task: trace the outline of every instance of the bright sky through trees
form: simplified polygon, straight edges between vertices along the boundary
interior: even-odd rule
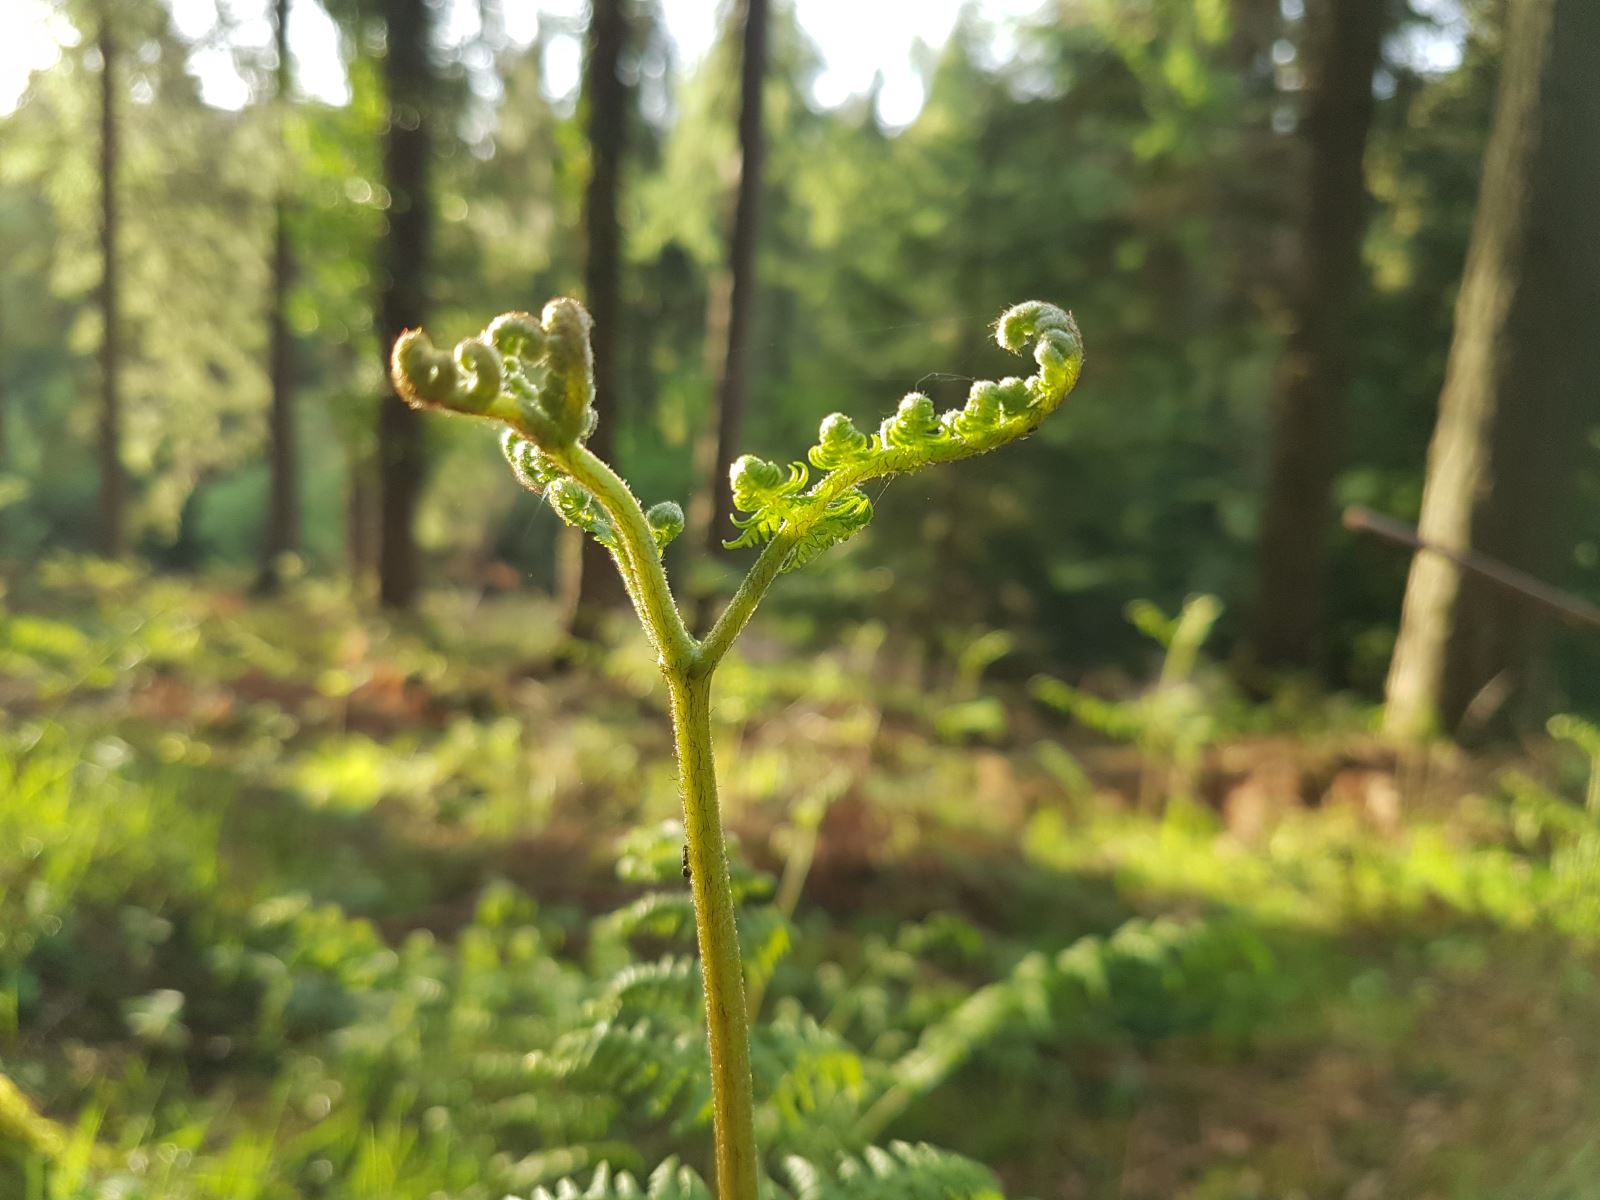
[[[879,114],[888,125],[904,125],[914,118],[924,99],[917,44],[938,48],[948,39],[964,0],[892,0],[863,4],[856,0],[796,0],[799,20],[819,48],[824,65],[813,86],[816,101],[830,107],[869,90],[880,72]],[[191,69],[200,79],[206,100],[220,107],[239,108],[249,101],[249,89],[234,67],[228,45],[263,47],[271,40],[265,0],[170,0],[175,23],[182,36],[199,43],[191,58]],[[30,73],[53,65],[62,43],[74,40],[76,33],[51,0],[14,0],[6,39],[0,39],[0,116],[15,108]],[[345,100],[346,84],[334,26],[317,0],[293,0],[289,31],[299,86],[310,95],[335,104]],[[708,0],[662,0],[666,20],[685,66],[700,57],[713,41],[720,6]],[[544,4],[504,4],[502,17],[509,37],[525,45],[535,36],[540,13],[559,21],[565,30],[581,29],[584,0],[554,0]],[[553,39],[546,63],[551,88],[560,94],[573,90],[578,82],[580,47],[577,36]],[[444,36],[458,42],[478,33],[478,6],[471,0],[449,0]],[[1042,7],[1041,0],[984,0],[973,7],[982,18],[999,21],[1030,16]],[[232,26],[225,40],[216,35],[221,14]]]

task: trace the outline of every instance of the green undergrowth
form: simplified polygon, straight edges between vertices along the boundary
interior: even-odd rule
[[[533,602],[440,593],[407,625],[367,618],[336,588],[311,582],[274,601],[95,564],[54,563],[11,585],[0,623],[0,1068],[20,1093],[0,1095],[0,1195],[28,1200],[499,1200],[507,1196],[704,1196],[707,1076],[690,910],[653,665],[635,642],[569,648]],[[1238,837],[1196,796],[1141,810],[1102,793],[1080,735],[1049,706],[984,680],[1006,648],[965,638],[945,665],[908,679],[880,629],[867,626],[803,667],[730,662],[716,716],[733,823],[743,836],[737,882],[751,1003],[760,1142],[771,1196],[1259,1197],[1424,1196],[1547,1200],[1587,1194],[1600,1112],[1600,828],[1585,810],[1588,758],[1559,748],[1378,828],[1348,805],[1291,811],[1260,837]]]

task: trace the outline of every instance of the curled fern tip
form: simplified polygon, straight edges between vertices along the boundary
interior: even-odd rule
[[[672,501],[662,501],[652,506],[646,513],[646,522],[655,540],[658,550],[662,550],[683,531],[685,524],[685,516],[681,506]]]
[[[975,382],[963,407],[939,414],[930,398],[918,391],[906,395],[873,435],[863,434],[847,416],[835,412],[822,420],[817,443],[808,450],[806,461],[786,467],[748,454],[735,461],[730,472],[733,506],[743,515],[733,518],[741,533],[728,546],[753,546],[781,540],[785,552],[779,570],[791,570],[858,532],[870,519],[873,507],[860,486],[867,482],[986,452],[1029,435],[1075,386],[1084,360],[1081,336],[1071,313],[1043,301],[1028,301],[1008,309],[995,324],[996,341],[1015,354],[1031,353],[1038,370],[1032,377]],[[807,464],[823,474],[811,483]]]

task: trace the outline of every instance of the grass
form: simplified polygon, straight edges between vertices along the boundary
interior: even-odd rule
[[[674,783],[649,652],[630,640],[575,650],[531,601],[436,594],[411,624],[366,617],[333,586],[311,582],[272,602],[102,564],[61,561],[12,584],[0,622],[0,1064],[48,1118],[48,1155],[0,1110],[0,1196],[181,1200],[497,1200],[605,1160],[632,1171],[703,1144],[699,1044],[673,1032],[694,1003],[678,873]],[[745,950],[762,982],[757,1064],[764,1144],[822,1156],[863,1136],[931,1140],[995,1166],[1013,1196],[1229,1200],[1285,1196],[1553,1200],[1587,1195],[1600,1150],[1600,1030],[1591,1019],[1600,981],[1600,829],[1581,808],[1586,780],[1554,754],[1403,797],[1398,826],[1343,805],[1291,809],[1247,837],[1198,797],[1143,812],[1106,794],[1094,746],[1051,710],[959,666],[910,681],[870,625],[827,654],[764,666],[759,647],[723,672],[718,736],[746,873]]]

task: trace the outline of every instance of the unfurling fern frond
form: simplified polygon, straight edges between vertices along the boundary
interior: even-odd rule
[[[408,330],[397,339],[391,357],[391,377],[400,396],[411,406],[495,417],[529,433],[533,440],[548,449],[585,440],[593,430],[595,419],[590,315],[577,301],[563,297],[547,304],[539,320],[526,313],[509,313],[495,319],[480,336],[460,342],[453,353],[437,350],[423,330]]]
[[[744,532],[725,545],[729,548],[759,545],[769,540],[781,530],[784,513],[801,497],[810,474],[804,464],[794,463],[787,467],[746,453],[730,466],[730,486],[734,508],[753,515],[743,518],[735,517],[732,522]]]
[[[848,416],[834,412],[822,421],[819,431],[819,443],[808,452],[809,461],[822,471],[833,471],[860,459],[871,450],[871,438],[859,431]]]
[[[662,550],[682,532],[685,526],[685,515],[680,505],[672,501],[661,501],[646,511],[646,521],[658,550]]]
[[[761,1181],[762,1200],[1004,1200],[998,1181],[990,1171],[971,1160],[921,1144],[894,1142],[886,1148],[870,1147],[856,1156],[846,1156],[827,1169],[797,1155],[786,1158],[782,1165],[783,1186],[769,1178]],[[536,1189],[529,1200],[710,1200],[710,1191],[697,1174],[674,1159],[668,1159],[643,1183],[627,1172],[615,1172],[603,1164],[586,1185],[568,1178],[553,1187]]]
[[[519,482],[528,490],[545,497],[562,520],[591,534],[603,545],[614,550],[619,546],[616,532],[600,504],[587,489],[562,473],[559,467],[532,441],[512,429],[506,429],[501,436],[502,451]],[[659,553],[684,529],[685,519],[682,508],[674,501],[662,501],[645,512],[646,523]]]
[[[584,530],[616,554],[622,543],[611,516],[590,489],[573,477],[572,455],[592,434],[596,421],[589,313],[576,301],[562,297],[547,304],[540,319],[519,311],[498,316],[479,336],[463,340],[452,353],[436,349],[424,331],[408,330],[396,341],[391,358],[391,376],[398,395],[413,407],[438,409],[502,421],[507,427],[502,436],[502,450],[522,486],[545,497],[564,522]],[[658,553],[684,528],[683,512],[674,502],[662,502],[645,513],[649,534]]]
[[[540,314],[508,313],[447,353],[417,329],[396,341],[390,365],[396,391],[407,403],[495,420],[509,428],[502,447],[519,481],[609,549],[669,686],[687,833],[658,831],[627,853],[626,876],[661,888],[589,927],[589,976],[553,975],[569,1004],[519,1006],[530,995],[476,996],[438,1015],[426,1004],[400,1015],[444,1024],[450,1050],[495,1098],[476,1106],[488,1131],[517,1138],[528,1155],[503,1173],[519,1189],[602,1160],[634,1167],[620,1136],[634,1128],[660,1142],[713,1126],[717,1189],[723,1200],[921,1200],[991,1200],[1000,1196],[992,1175],[974,1163],[921,1146],[862,1150],[824,1170],[784,1153],[860,1146],[873,1138],[865,1123],[889,1110],[894,1067],[868,1065],[842,1036],[788,1009],[751,1035],[749,1018],[793,936],[786,916],[770,902],[772,879],[728,862],[711,748],[712,676],[775,579],[863,529],[874,515],[868,483],[995,449],[1032,433],[1075,386],[1084,357],[1071,314],[1041,301],[1018,305],[1002,315],[995,333],[1000,346],[1034,360],[1034,375],[975,384],[964,407],[939,415],[929,397],[913,392],[869,435],[836,413],[825,420],[804,461],[785,465],[745,455],[730,470],[739,545],[766,547],[702,639],[692,634],[666,577],[661,551],[684,528],[682,509],[668,501],[646,510],[614,469],[584,445],[596,424],[589,314],[575,301],[561,298]],[[996,1012],[1045,1012],[1051,993],[1048,963],[1035,973],[961,1011],[967,1027],[918,1044],[925,1058],[898,1064],[916,1085],[959,1065],[967,1046],[990,1035]],[[536,1193],[540,1200],[640,1196],[671,1200],[710,1200],[695,1174],[673,1162],[643,1182],[604,1166],[583,1186],[570,1181]],[[521,951],[486,938],[462,940],[463,980]],[[512,1013],[520,1060],[503,1045],[474,1047],[472,1036]],[[693,933],[699,948],[698,999],[689,957],[635,961],[645,942],[654,956]],[[757,1115],[772,1162],[784,1161],[789,1188],[762,1177]],[[401,1038],[398,1051],[374,1040],[372,1055],[421,1054],[419,1041]],[[879,1097],[871,1113],[860,1113],[868,1094]]]
[[[825,506],[822,518],[799,538],[785,564],[784,570],[794,570],[807,564],[831,546],[849,539],[868,525],[874,514],[874,508],[869,498],[858,488],[852,488]]]
[[[818,442],[806,454],[809,464],[823,474],[808,487],[810,476],[806,463],[783,465],[745,454],[729,470],[734,508],[744,515],[733,518],[741,533],[724,544],[730,548],[755,546],[783,538],[785,549],[781,570],[792,570],[862,530],[873,516],[872,504],[860,487],[863,483],[986,452],[1027,435],[1060,404],[1076,383],[1083,361],[1081,341],[1072,315],[1052,305],[1035,301],[1014,306],[1000,318],[995,333],[1000,346],[1019,354],[1031,348],[1038,369],[1032,377],[975,382],[964,407],[939,415],[928,397],[916,392],[907,395],[874,435],[864,434],[844,414],[832,413],[821,422]]]
[[[552,508],[566,524],[579,528],[590,534],[602,545],[615,551],[619,544],[615,529],[591,493],[569,478],[558,478],[551,483],[545,494]]]

